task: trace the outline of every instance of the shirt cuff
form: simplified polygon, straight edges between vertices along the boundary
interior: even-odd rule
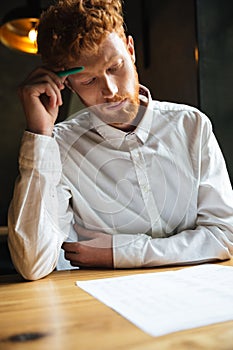
[[[143,258],[143,252],[145,245],[148,240],[148,236],[144,234],[128,235],[130,234],[117,234],[113,236],[113,254],[114,268],[134,268],[142,266]]]
[[[26,131],[25,131],[22,139],[20,151],[19,156],[19,165],[24,168],[33,169],[31,168],[37,169],[41,171],[45,170],[46,171],[61,171],[61,166],[60,153],[58,145],[55,139],[49,136],[36,134]]]

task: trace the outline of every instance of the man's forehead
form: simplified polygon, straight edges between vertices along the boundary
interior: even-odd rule
[[[85,74],[88,71],[94,70],[97,67],[106,68],[113,64],[116,64],[117,62],[125,57],[125,53],[121,51],[116,51],[109,50],[104,52],[99,53],[96,55],[91,55],[91,54],[80,57],[80,59],[71,66],[83,66],[85,67],[83,72],[79,73],[80,76]]]
[[[118,53],[119,54],[109,54],[109,55],[106,53],[102,55],[90,56],[85,59],[80,59],[80,64],[81,62],[83,66],[88,67],[97,66],[95,65],[107,66],[112,63],[116,61],[122,57],[122,54]],[[84,71],[83,73],[85,73]]]
[[[97,51],[95,50],[82,51],[81,56],[76,60],[74,60],[68,64],[67,63],[67,68],[70,68],[78,66],[84,66],[85,68],[83,72],[79,73],[79,76],[86,75],[87,71],[95,69],[95,67],[106,67],[117,61],[119,59],[123,57],[127,54],[126,42],[115,33],[110,33],[100,44]]]

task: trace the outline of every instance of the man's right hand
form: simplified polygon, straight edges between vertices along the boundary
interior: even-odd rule
[[[65,86],[64,82],[66,77],[59,78],[55,73],[44,68],[38,68],[32,72],[20,86],[18,90],[19,96],[22,103],[26,118],[27,130],[34,133],[50,136],[52,135],[53,127],[58,115],[59,106],[62,106],[62,100],[61,91]]]

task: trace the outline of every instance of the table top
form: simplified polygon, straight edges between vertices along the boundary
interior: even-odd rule
[[[0,226],[0,235],[7,235],[8,233],[8,227],[6,226]]]
[[[18,275],[0,276],[0,350],[18,349],[27,350],[57,350],[61,349],[100,350],[113,350],[117,349],[128,350],[198,350],[202,349],[221,350],[228,350],[233,348],[233,321],[220,323],[199,328],[177,332],[158,337],[153,337],[145,333],[123,317],[79,288],[74,284],[78,280],[85,280],[101,278],[123,276],[132,274],[158,272],[177,269],[179,267],[167,268],[112,270],[88,269],[65,271],[56,271],[43,279],[31,282],[25,281]],[[220,264],[233,266],[233,261],[229,260]]]

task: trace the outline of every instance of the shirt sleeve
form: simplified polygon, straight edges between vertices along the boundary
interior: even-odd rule
[[[60,185],[62,169],[59,148],[54,138],[25,132],[22,141],[19,158],[19,175],[16,181],[13,197],[9,208],[8,221],[9,233],[8,242],[12,260],[16,268],[25,279],[34,280],[45,276],[54,270],[58,260],[62,243],[67,238],[69,228],[73,218],[73,214],[69,209],[69,203],[70,195],[69,191]]]
[[[115,268],[151,267],[154,266],[177,264],[187,264],[207,262],[218,260],[225,260],[231,258],[233,251],[233,195],[231,185],[223,156],[209,123],[200,154],[196,155],[200,162],[198,198],[197,208],[196,223],[195,227],[177,233],[172,236],[163,238],[153,238],[145,234],[127,235],[119,234],[113,235],[113,248],[114,264]]]

